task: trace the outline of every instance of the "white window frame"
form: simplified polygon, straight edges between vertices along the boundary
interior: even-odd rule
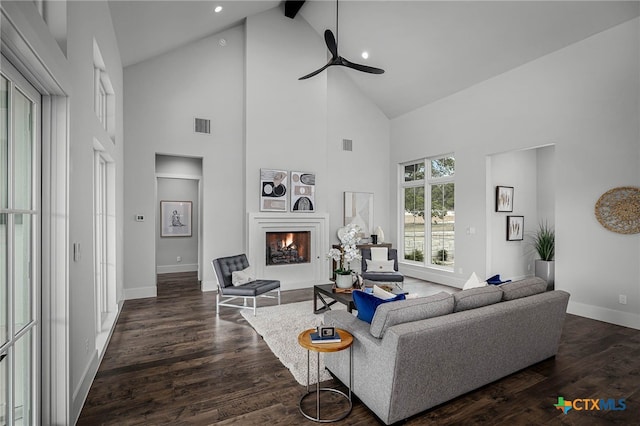
[[[455,159],[455,155],[452,153],[419,159],[399,164],[399,190],[400,194],[399,213],[399,218],[400,238],[399,245],[402,252],[400,258],[402,262],[419,266],[450,271],[454,271],[456,265],[452,264],[450,266],[433,263],[432,237],[431,214],[431,207],[432,203],[431,194],[431,186],[449,183],[453,183],[455,188],[455,168],[453,174],[449,176],[435,178],[431,176],[431,161],[450,157]],[[424,188],[424,244],[423,261],[410,260],[405,258],[405,188]],[[424,162],[424,178],[405,182],[404,172],[406,166],[416,165]],[[455,242],[455,229],[453,237]]]
[[[94,273],[96,348],[101,355],[105,349],[109,332],[118,315],[118,305],[116,301],[116,255],[115,244],[116,238],[115,215],[115,168],[113,160],[106,152],[98,140],[94,138]]]
[[[93,57],[94,77],[94,111],[98,120],[110,138],[115,144],[115,92],[105,65],[103,58],[96,40],[94,38],[94,53]]]
[[[40,424],[41,384],[41,368],[42,348],[41,339],[42,327],[41,282],[42,260],[39,249],[42,245],[41,236],[42,232],[41,223],[42,210],[41,165],[42,148],[41,131],[42,101],[40,93],[2,56],[2,66],[1,73],[8,81],[8,110],[12,111],[13,95],[18,92],[32,103],[30,118],[32,129],[32,174],[31,178],[32,192],[31,208],[27,210],[15,208],[14,203],[15,178],[12,148],[14,142],[12,113],[7,121],[9,146],[8,155],[9,159],[8,170],[8,209],[0,209],[0,213],[7,213],[8,244],[7,249],[7,270],[8,290],[6,295],[8,303],[7,322],[8,341],[4,344],[0,341],[0,354],[5,355],[8,368],[6,372],[6,383],[0,383],[3,390],[7,392],[7,406],[1,416],[7,415],[2,421],[7,424],[14,424],[24,416],[23,410],[15,410],[15,377],[18,373],[14,354],[16,343],[28,333],[30,334],[31,359],[24,364],[30,367],[30,394],[25,396],[30,398],[30,411],[32,424]],[[31,305],[32,319],[18,330],[15,329],[14,282],[14,271],[12,266],[15,254],[12,244],[14,221],[15,214],[29,217],[31,224],[30,242],[32,255],[29,267]]]

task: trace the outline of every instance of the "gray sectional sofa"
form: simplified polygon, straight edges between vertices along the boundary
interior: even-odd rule
[[[523,280],[496,286],[488,286],[461,291],[452,295],[444,292],[432,296],[383,304],[378,307],[370,325],[345,311],[330,311],[325,313],[325,324],[345,329],[354,335],[352,392],[386,424],[397,422],[532,365],[555,355],[557,351],[570,294],[559,290],[546,292],[546,282],[538,278],[528,278]],[[348,383],[349,351],[325,353],[325,366],[344,383]]]

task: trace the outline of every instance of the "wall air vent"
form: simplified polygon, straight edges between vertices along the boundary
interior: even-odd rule
[[[207,119],[199,118],[195,118],[195,123],[194,128],[196,133],[209,134],[211,133],[210,124],[211,120]]]
[[[350,139],[343,139],[343,151],[353,151],[353,141]]]

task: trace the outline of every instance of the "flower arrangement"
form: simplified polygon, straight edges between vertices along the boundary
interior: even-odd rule
[[[351,261],[362,258],[356,246],[360,240],[361,230],[359,226],[355,224],[348,224],[339,232],[340,246],[339,248],[331,248],[327,254],[327,258],[333,259],[334,261],[338,262],[338,268],[335,272],[339,275],[347,275],[351,274],[350,263]]]

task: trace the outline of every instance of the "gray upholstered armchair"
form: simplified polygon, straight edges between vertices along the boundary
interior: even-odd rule
[[[367,248],[362,248],[361,253],[362,257],[361,262],[361,274],[363,279],[372,281],[383,282],[391,282],[396,284],[402,288],[404,278],[403,274],[398,271],[398,264],[397,249],[388,248],[388,260],[393,260],[393,272],[380,272],[372,270],[368,270],[366,261],[371,259],[371,250]]]
[[[280,280],[267,280],[257,279],[241,285],[234,286],[232,282],[232,275],[234,271],[242,271],[249,267],[249,264],[245,254],[236,255],[214,259],[212,263],[218,282],[218,291],[216,297],[216,313],[219,313],[219,306],[224,306],[245,309],[252,309],[247,304],[247,299],[253,299],[253,312],[255,317],[257,297],[275,298],[276,296],[266,294],[275,290],[277,293],[278,304],[280,304]],[[242,297],[245,302],[241,305],[229,302]],[[225,296],[227,299],[220,299]]]

